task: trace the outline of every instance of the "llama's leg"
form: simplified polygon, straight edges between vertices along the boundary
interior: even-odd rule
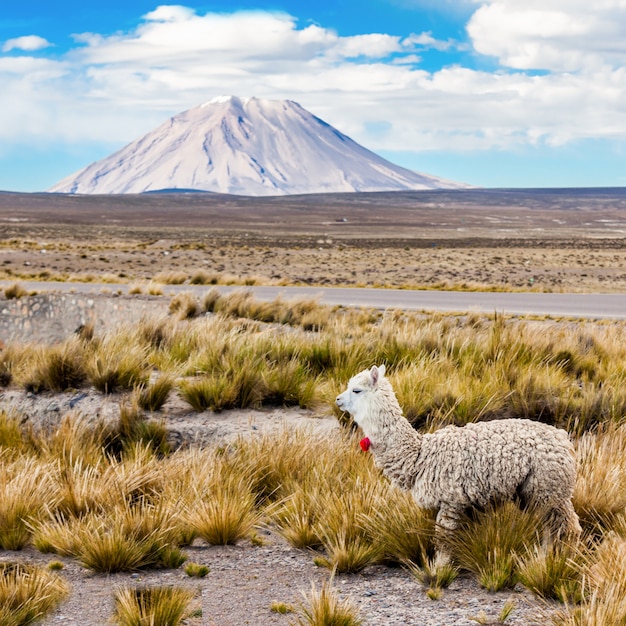
[[[571,501],[567,500],[558,506],[550,508],[545,517],[546,532],[551,538],[564,539],[577,539],[580,535],[582,531],[579,520]]]
[[[444,564],[450,561],[450,554],[447,540],[448,536],[458,528],[463,514],[463,508],[449,504],[445,504],[440,507],[436,518],[435,535],[436,558],[435,560],[437,564]]]

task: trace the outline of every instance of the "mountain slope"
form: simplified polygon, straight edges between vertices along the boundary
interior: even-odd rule
[[[175,116],[151,132],[104,159],[59,182],[49,192],[92,194],[139,193],[164,189],[198,190],[254,196],[331,192],[380,191],[416,189],[459,188],[466,187],[397,166],[368,150],[292,101],[277,101],[253,98],[219,97]]]

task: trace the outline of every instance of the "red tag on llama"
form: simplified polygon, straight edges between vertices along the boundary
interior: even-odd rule
[[[359,441],[361,449],[365,452],[369,450],[371,443],[370,438],[366,437]]]

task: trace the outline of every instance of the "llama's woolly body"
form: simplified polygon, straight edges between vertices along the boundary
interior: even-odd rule
[[[438,510],[437,523],[441,528],[454,529],[465,509],[472,507],[483,507],[491,502],[517,498],[522,505],[532,503],[545,512],[546,520],[557,534],[581,532],[578,519],[571,502],[576,476],[573,448],[566,432],[548,425],[523,419],[511,419],[469,424],[463,427],[450,426],[430,434],[419,435],[403,416],[390,382],[384,376],[384,367],[374,368],[358,374],[350,380],[347,390],[336,398],[338,406],[349,411],[370,441],[376,463],[390,480],[400,487],[411,491],[416,503],[421,507]]]

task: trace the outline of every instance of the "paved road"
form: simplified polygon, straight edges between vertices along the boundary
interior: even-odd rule
[[[547,315],[560,317],[626,319],[626,294],[499,293],[479,292],[396,290],[392,289],[296,287],[283,287],[264,286],[260,287],[247,287],[258,299],[271,300],[280,295],[287,299],[294,297],[318,297],[321,304],[373,307],[381,309],[396,308],[411,310],[458,312],[473,311],[487,313],[497,312],[520,315]],[[84,283],[64,283],[19,281],[25,289],[39,292],[46,291],[75,291],[81,293],[97,293],[103,290],[127,292],[128,285]],[[207,286],[181,286],[167,285],[163,287],[164,294],[172,294],[183,291],[193,291],[201,295],[211,288]],[[220,292],[229,292],[242,287],[220,287]],[[13,281],[0,281],[1,289]]]

